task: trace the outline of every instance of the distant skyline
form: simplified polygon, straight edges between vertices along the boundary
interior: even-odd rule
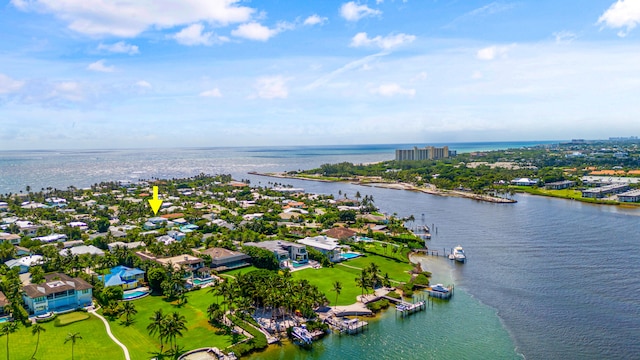
[[[303,2],[219,0],[10,0],[0,10],[0,150],[41,149],[124,148],[432,143],[483,141],[516,141],[582,138],[591,139],[640,135],[640,28],[640,0],[596,0],[450,1],[428,0],[310,1]]]

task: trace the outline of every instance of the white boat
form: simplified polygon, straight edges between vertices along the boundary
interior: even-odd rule
[[[459,244],[458,246],[454,248],[454,250],[453,254],[456,261],[464,263],[466,261],[466,257],[463,249]]]
[[[436,285],[431,285],[431,290],[434,291],[445,293],[448,293],[449,291],[449,289],[448,289],[441,284],[434,284]]]

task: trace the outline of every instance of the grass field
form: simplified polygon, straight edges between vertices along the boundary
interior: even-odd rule
[[[252,265],[250,266],[241,268],[228,271],[226,271],[219,274],[222,275],[227,275],[234,276],[238,274],[239,273],[245,274],[247,273],[259,269]]]
[[[333,291],[333,283],[339,280],[342,284],[342,289],[338,299],[337,305],[346,305],[353,304],[356,300],[356,296],[362,293],[362,289],[356,286],[355,278],[359,276],[361,270],[355,269],[337,264],[332,268],[308,269],[297,271],[292,273],[292,277],[296,279],[307,279],[311,284],[315,285],[326,295],[332,306],[335,305],[335,291]],[[410,276],[407,272],[414,267],[410,264],[397,261],[374,255],[369,255],[344,262],[345,265],[360,268],[365,268],[372,262],[377,264],[380,268],[381,275],[388,272],[390,279],[405,282],[410,280]]]
[[[77,341],[74,348],[74,360],[109,360],[124,359],[123,351],[107,336],[104,324],[97,317],[89,315],[89,319],[75,322],[63,327],[55,327],[53,321],[41,324],[46,330],[40,334],[40,342],[36,359],[59,360],[67,360],[71,358],[71,343],[64,343],[67,334],[78,332],[82,338]],[[31,327],[26,328],[20,324],[18,331],[9,336],[10,359],[30,359],[35,349],[37,336],[31,335]],[[6,359],[6,337],[1,337],[0,358]],[[133,359],[144,359],[135,356]]]
[[[65,326],[71,324],[75,322],[82,321],[87,319],[91,316],[85,312],[76,311],[76,312],[67,313],[67,314],[58,315],[54,321],[54,326],[59,327]]]
[[[198,348],[207,347],[217,347],[222,349],[232,344],[232,337],[216,333],[216,329],[209,324],[206,312],[207,307],[216,300],[206,289],[193,291],[188,293],[188,302],[181,306],[166,301],[160,296],[148,296],[132,302],[138,312],[133,318],[133,323],[127,326],[119,319],[110,322],[113,334],[128,347],[132,359],[150,359],[150,352],[159,350],[160,344],[156,337],[150,337],[146,329],[155,310],[162,309],[166,315],[176,311],[187,318],[186,325],[188,329],[183,338],[178,338],[177,343],[187,351]]]

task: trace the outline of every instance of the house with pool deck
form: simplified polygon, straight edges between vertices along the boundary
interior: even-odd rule
[[[239,268],[250,265],[250,257],[242,252],[234,251],[223,248],[208,248],[210,249],[198,250],[193,250],[202,255],[208,255],[211,259],[210,268],[217,271],[221,271]]]
[[[296,241],[300,244],[303,244],[311,247],[319,251],[325,255],[332,262],[338,262],[342,260],[342,257],[340,256],[341,250],[338,239],[333,238],[325,235],[320,235],[312,237],[307,237],[303,239]]]
[[[81,278],[74,278],[62,273],[51,273],[44,275],[45,282],[38,284],[31,284],[23,286],[23,299],[30,314],[39,315],[52,311],[63,311],[92,305],[92,292],[93,286]]]
[[[269,240],[271,241],[253,242],[248,242],[244,244],[247,246],[253,246],[262,248],[272,252],[278,261],[280,267],[284,268],[289,266],[289,262],[294,261],[299,264],[305,264],[309,262],[308,253],[305,246],[291,242],[280,240]]]

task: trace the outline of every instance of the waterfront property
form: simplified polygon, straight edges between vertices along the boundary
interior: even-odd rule
[[[544,184],[545,189],[554,190],[560,190],[568,188],[575,186],[576,182],[575,181],[567,180],[563,180],[565,181],[561,181],[546,183]]]
[[[222,248],[210,248],[203,250],[195,250],[200,254],[210,256],[211,259],[210,268],[217,271],[223,271],[248,266],[250,265],[250,257],[243,253]]]
[[[640,202],[640,189],[633,189],[635,190],[630,190],[623,193],[621,193],[617,195],[618,201],[623,202]]]
[[[247,246],[253,246],[262,248],[273,252],[281,267],[282,268],[288,267],[290,262],[293,261],[300,264],[304,264],[308,263],[308,254],[305,246],[287,241],[275,240],[270,241],[265,241],[257,243],[253,242],[244,243]]]
[[[145,271],[137,268],[131,268],[124,266],[117,266],[109,270],[111,272],[108,274],[103,276],[99,276],[99,280],[103,281],[105,287],[116,286],[122,286],[123,290],[127,290],[134,289],[140,286],[144,279]]]
[[[448,146],[440,147],[426,146],[423,148],[419,148],[416,146],[412,149],[395,149],[395,161],[420,160],[432,160],[443,159],[451,157],[456,155],[455,151],[449,151]]]
[[[88,306],[92,304],[92,286],[87,282],[80,278],[74,278],[62,273],[52,273],[44,276],[46,281],[41,284],[32,284],[23,286],[23,299],[30,313],[36,315],[40,315],[52,311],[63,311]]]
[[[339,244],[337,239],[322,235],[317,236],[304,238],[305,239],[298,240],[298,243],[306,245],[311,247],[319,251],[325,255],[332,262],[337,262],[342,260],[340,253],[341,246]]]
[[[601,186],[601,187],[586,189],[582,191],[582,198],[602,198],[608,196],[625,192],[629,189],[629,185],[625,183],[612,183],[610,184]]]

